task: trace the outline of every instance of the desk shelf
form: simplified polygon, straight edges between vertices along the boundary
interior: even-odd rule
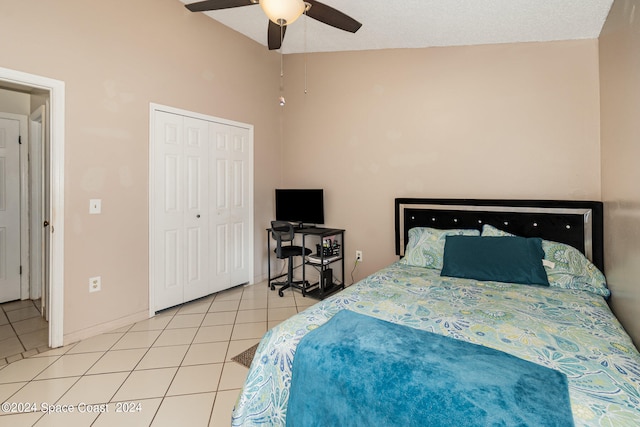
[[[307,258],[306,265],[312,266],[319,274],[320,280],[310,286],[311,290],[306,290],[306,294],[321,300],[338,291],[344,289],[344,283],[334,279],[332,264],[343,260],[342,255],[333,255],[326,258],[321,261],[317,260],[310,261],[308,256]],[[342,274],[342,279],[344,279],[344,274]]]
[[[321,246],[324,238],[333,237],[339,240],[339,249],[340,253],[325,256],[324,251],[320,250],[320,253],[306,258],[304,266],[311,265],[319,274],[319,282],[311,284],[309,291],[302,289],[303,296],[309,295],[313,297],[321,300],[334,293],[344,288],[344,229],[329,229],[313,228],[302,232],[302,242],[305,247],[307,237],[319,239]],[[333,272],[332,266],[339,262],[342,281],[336,282]],[[306,268],[303,267],[303,280],[306,280]]]
[[[328,288],[322,289],[318,286],[306,292],[306,296],[307,295],[313,298],[321,300],[326,298],[345,288],[343,284],[337,285],[339,284],[332,284],[332,286]]]

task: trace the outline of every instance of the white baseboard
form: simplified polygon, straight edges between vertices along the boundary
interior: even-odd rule
[[[254,282],[253,280],[252,284],[258,284],[264,282],[266,282],[268,278],[268,276],[265,272],[265,274],[254,276]]]
[[[121,318],[108,322],[70,333],[71,334],[65,334],[63,338],[63,345],[67,345],[104,333],[110,332],[117,329],[149,318],[149,310],[145,310],[140,312]]]

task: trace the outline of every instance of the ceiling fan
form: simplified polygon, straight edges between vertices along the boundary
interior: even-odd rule
[[[304,13],[308,16],[321,22],[339,29],[353,33],[358,31],[362,24],[343,13],[333,8],[315,0],[206,0],[185,5],[187,9],[193,12],[200,12],[225,9],[259,4],[269,18],[268,33],[268,46],[270,50],[279,49],[282,44],[287,25],[293,23],[298,17]]]

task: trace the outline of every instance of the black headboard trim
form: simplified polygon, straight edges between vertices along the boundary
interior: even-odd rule
[[[395,200],[396,255],[403,256],[408,237],[408,230],[414,227],[429,227],[443,229],[460,228],[481,230],[484,224],[488,224],[508,232],[525,237],[538,237],[568,244],[575,247],[585,254],[600,270],[604,272],[603,245],[603,202],[586,201],[538,200],[472,199],[431,199],[399,198]]]

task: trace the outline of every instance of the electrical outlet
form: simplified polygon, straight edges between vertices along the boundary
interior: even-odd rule
[[[102,277],[98,276],[97,277],[93,277],[89,279],[89,292],[96,292],[101,290],[101,278]]]
[[[362,251],[360,250],[356,250],[356,262],[362,262],[363,256]]]

